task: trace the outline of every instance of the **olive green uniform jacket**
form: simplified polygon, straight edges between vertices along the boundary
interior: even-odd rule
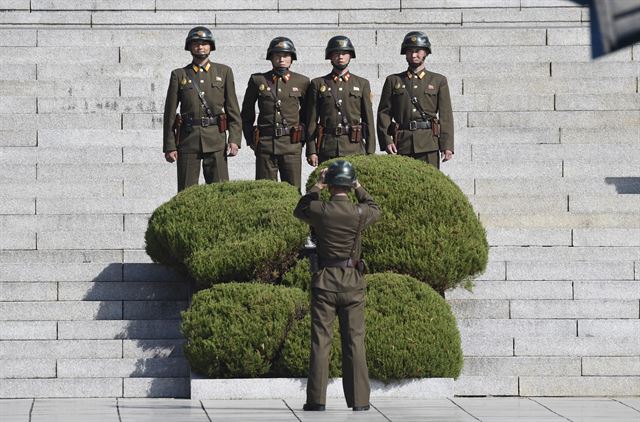
[[[274,82],[274,71],[269,71],[264,73],[255,73],[250,77],[243,101],[241,116],[244,136],[248,144],[259,152],[277,155],[301,154],[303,142],[293,143],[289,134],[278,137],[270,136],[260,136],[258,145],[255,145],[253,128],[256,116],[255,105],[257,101],[259,112],[257,122],[258,128],[273,127],[277,124],[282,127],[284,118],[287,126],[297,126],[304,121],[305,109],[305,95],[310,81],[306,76],[289,71],[286,78],[276,77]],[[280,101],[280,109],[276,110],[276,101]]]
[[[398,154],[405,155],[441,150],[449,150],[454,151],[454,132],[453,117],[449,87],[445,76],[425,70],[424,69],[420,74],[422,78],[416,76],[407,71],[388,76],[385,81],[380,99],[377,115],[377,124],[378,136],[381,150],[385,151],[387,146],[393,143],[393,138],[388,132],[391,123],[407,124],[411,121],[422,121],[419,109],[411,103],[411,97],[415,96],[426,113],[432,117],[439,116],[441,127],[441,134],[439,139],[435,137],[430,129],[406,130],[401,130],[398,135],[397,146]]]
[[[376,145],[371,91],[369,80],[350,73],[347,80],[334,81],[334,72],[322,77],[313,79],[310,84],[307,96],[307,115],[306,119],[307,131],[307,144],[306,155],[318,154],[321,161],[340,156],[375,153]],[[333,128],[342,125],[344,115],[349,125],[362,124],[367,127],[364,131],[363,142],[353,143],[346,134],[338,136],[329,133],[325,130],[323,138],[319,139],[318,127]],[[336,105],[336,98],[342,101],[341,111]]]
[[[233,74],[231,68],[222,64],[209,62],[208,70],[198,68],[192,64],[172,71],[166,98],[163,125],[163,152],[176,150],[183,153],[206,153],[224,151],[226,144],[226,133],[220,133],[217,124],[204,127],[196,123],[207,117],[206,110],[202,106],[198,94],[191,81],[195,82],[204,93],[209,107],[215,116],[226,112],[228,123],[228,142],[241,146],[241,130],[240,111],[236,95]],[[182,127],[180,144],[176,145],[175,137],[172,129],[178,104],[183,118],[190,115],[195,123],[191,129],[184,123]]]
[[[358,236],[359,223],[361,232],[380,218],[380,209],[373,199],[362,186],[354,191],[359,205],[354,204],[347,196],[333,196],[330,201],[326,202],[319,200],[319,189],[313,186],[308,193],[301,198],[294,212],[296,217],[313,227],[316,237],[317,252],[320,260],[345,260],[350,257],[354,260],[360,259],[361,253],[361,240]],[[365,288],[363,277],[355,268],[327,267],[314,274],[311,287],[334,292],[345,292]],[[353,247],[357,237],[359,242]],[[358,206],[362,213],[358,213]]]

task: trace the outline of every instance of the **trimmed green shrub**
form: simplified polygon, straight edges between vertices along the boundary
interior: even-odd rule
[[[202,290],[195,294],[188,310],[183,313],[182,331],[187,341],[184,347],[184,352],[193,370],[211,378],[260,377],[269,374],[273,363],[284,342],[288,332],[296,320],[301,320],[308,312],[309,301],[308,294],[300,290],[259,283],[226,283]]]
[[[308,227],[291,215],[300,197],[295,187],[285,183],[262,180],[258,181],[237,181],[197,186],[187,189],[156,209],[150,219],[145,236],[147,253],[154,261],[180,268],[189,272],[201,288],[212,284],[233,281],[244,281],[277,282],[294,263],[308,233]]]
[[[488,258],[488,245],[485,232],[467,198],[452,180],[434,167],[407,157],[386,155],[348,156],[356,170],[358,179],[382,208],[382,219],[363,233],[363,252],[372,272],[391,272],[410,275],[429,284],[439,293],[462,284],[469,288],[473,276],[485,270]],[[307,188],[316,183],[320,170],[333,163],[329,161],[319,166],[309,178]]]
[[[310,264],[308,258],[303,258],[297,262],[288,272],[286,272],[282,278],[281,285],[288,287],[295,287],[305,291],[310,291],[311,280],[312,276],[310,272]]]

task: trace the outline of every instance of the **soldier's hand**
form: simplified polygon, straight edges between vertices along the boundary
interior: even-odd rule
[[[362,186],[361,185],[357,179],[353,182],[353,188],[356,189],[357,189]]]
[[[318,180],[315,185],[317,187],[321,190],[327,187],[326,183],[325,182],[325,175],[328,169],[326,168],[321,170]]]
[[[239,148],[237,144],[233,143],[229,143],[228,147],[227,148],[227,155],[230,156],[235,156],[238,154],[238,150]]]
[[[318,165],[318,155],[316,154],[312,154],[307,157],[307,162],[314,167],[317,167]]]
[[[165,152],[165,160],[170,163],[176,162],[178,155],[177,151],[167,151],[169,152]]]
[[[396,155],[397,153],[397,149],[396,145],[392,143],[392,144],[387,145],[386,150],[387,153],[392,155]]]
[[[443,150],[445,151],[441,151],[441,153],[442,161],[445,162],[450,160],[453,158],[453,154],[455,154],[450,150]]]

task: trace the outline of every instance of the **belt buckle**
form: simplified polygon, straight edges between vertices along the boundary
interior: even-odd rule
[[[415,131],[417,128],[417,121],[410,121],[409,124],[409,130],[411,131]]]
[[[341,136],[343,133],[343,127],[341,126],[337,126],[335,129],[335,135],[337,136]]]
[[[281,137],[283,134],[283,128],[281,127],[276,127],[274,130],[274,136],[277,137]]]
[[[201,120],[201,125],[202,127],[206,127],[209,126],[210,122],[210,121],[209,117],[202,117]]]

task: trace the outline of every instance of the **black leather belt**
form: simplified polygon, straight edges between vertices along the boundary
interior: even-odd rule
[[[213,116],[215,117],[205,117],[199,118],[187,117],[186,120],[186,124],[192,126],[200,126],[205,127],[218,124],[219,120],[218,116]]]
[[[432,124],[430,120],[428,121],[411,121],[407,123],[403,123],[399,124],[399,129],[404,130],[408,130],[412,131],[420,129],[430,129],[432,128]]]
[[[346,259],[327,259],[319,258],[319,265],[321,268],[330,267],[353,268],[358,264],[350,258]]]
[[[336,127],[324,127],[324,132],[325,134],[329,134],[337,136],[348,135],[350,130],[350,126],[338,126]]]
[[[291,134],[290,133],[290,127],[286,127],[278,126],[280,127],[266,126],[260,126],[259,128],[260,136],[270,136],[279,137]]]

